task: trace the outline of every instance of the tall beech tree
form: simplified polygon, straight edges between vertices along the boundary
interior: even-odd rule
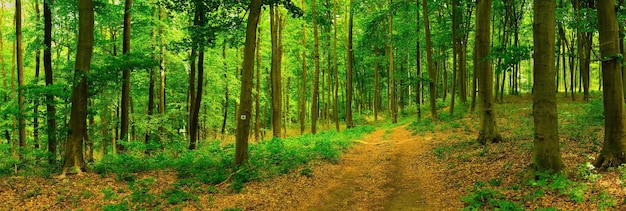
[[[302,27],[302,45],[303,49],[301,54],[302,58],[302,67],[301,86],[299,104],[299,111],[300,133],[303,134],[306,126],[306,110],[307,88],[307,38],[306,34],[307,30],[306,21],[304,21]],[[301,5],[304,12],[306,7],[305,0],[302,0]]]
[[[261,11],[262,1],[260,0],[251,0],[247,22],[246,31],[246,37],[244,51],[244,58],[242,67],[242,71],[240,101],[241,105],[238,112],[240,116],[237,120],[236,136],[235,155],[235,165],[247,165],[248,159],[248,142],[250,122],[251,108],[252,101],[251,97],[252,93],[252,85],[254,66],[255,45],[257,33],[257,25],[259,21]]]
[[[273,136],[279,138],[281,137],[281,130],[282,98],[282,83],[281,66],[280,64],[281,60],[280,58],[281,56],[279,39],[280,17],[277,10],[277,6],[273,5],[270,5],[270,14],[271,36],[272,57],[271,64],[271,78],[270,76],[272,87],[271,85],[272,101],[272,128]]]
[[[551,171],[558,172],[564,167],[561,157],[559,145],[558,123],[556,97],[556,88],[555,43],[556,25],[555,12],[556,4],[555,0],[534,0],[534,9],[533,40],[535,52],[534,57],[534,81],[533,104],[534,134],[534,146],[533,151],[532,164],[537,171]]]
[[[474,53],[476,57],[474,63],[475,71],[478,76],[479,85],[478,89],[480,100],[479,101],[481,125],[478,137],[478,142],[483,144],[499,142],[502,138],[497,129],[495,119],[495,108],[493,104],[494,100],[493,93],[493,72],[489,55],[491,46],[490,33],[491,12],[492,4],[492,0],[477,0],[476,4],[477,12],[476,16],[475,53]]]
[[[121,118],[121,127],[120,134],[122,141],[118,142],[118,151],[124,151],[125,149],[122,143],[126,141],[130,140],[129,133],[129,122],[130,100],[130,75],[131,69],[127,67],[123,69],[122,78],[123,82],[122,83]],[[129,60],[130,56],[131,40],[131,18],[132,0],[125,0],[124,13],[123,36],[123,40],[122,49],[125,59]]]
[[[315,5],[315,0],[311,0],[311,8],[313,19],[314,41],[314,59],[315,69],[313,81],[313,89],[311,111],[311,117],[312,121],[311,126],[311,130],[312,134],[317,134],[317,121],[319,113],[319,81],[320,77],[319,76],[320,71],[319,50],[319,40],[317,18],[317,13]]]
[[[83,143],[87,136],[87,126],[86,122],[87,116],[88,87],[87,80],[87,75],[89,72],[93,50],[94,36],[94,13],[92,0],[78,0],[79,18],[79,22],[77,46],[75,68],[74,73],[72,93],[72,104],[70,116],[68,135],[68,139],[65,145],[65,152],[62,176],[66,175],[73,167],[79,174],[85,170],[85,162],[83,156]]]
[[[353,49],[353,9],[352,0],[350,0],[349,12],[348,23],[348,29],[347,52],[347,57],[346,68],[347,66],[346,75],[346,124],[347,128],[354,128],[354,123],[352,113],[353,83],[352,85],[353,77],[352,79],[353,71],[354,56]]]
[[[431,116],[433,119],[437,119],[437,110],[436,106],[437,90],[437,71],[434,66],[433,57],[433,47],[431,39],[431,34],[429,18],[428,0],[422,0],[422,9],[424,16],[424,25],[426,37],[426,42],[427,64],[427,69],[429,77],[429,86],[430,98]],[[478,1],[484,1],[480,0]]]
[[[21,0],[15,0],[15,17],[16,39],[15,45],[16,53],[16,61],[18,82],[18,86],[20,87],[24,86],[24,66],[23,62],[24,58],[23,52],[22,31],[22,4]],[[25,118],[24,91],[21,87],[18,90],[18,103],[19,107],[18,124],[18,135],[20,150],[19,154],[22,159],[22,154],[21,150],[26,146],[26,133],[25,126],[26,128]]]
[[[611,167],[617,167],[626,162],[626,121],[624,109],[623,92],[622,88],[623,84],[621,74],[621,57],[619,46],[619,39],[617,17],[615,9],[615,0],[597,0],[599,29],[599,34],[600,52],[602,60],[603,93],[605,117],[605,128],[603,148],[599,156],[596,160],[595,166],[604,169]]]
[[[44,0],[43,10],[44,22],[44,41],[43,64],[44,68],[45,80],[46,87],[51,87],[54,83],[53,77],[52,62],[52,11],[50,5],[52,0]],[[47,134],[48,147],[48,151],[51,155],[49,160],[51,164],[56,160],[57,138],[56,125],[57,127],[56,118],[56,114],[55,97],[51,92],[46,92],[46,106],[47,128],[46,130]],[[2,64],[2,69],[4,69],[4,64]],[[0,39],[0,43],[2,42]]]

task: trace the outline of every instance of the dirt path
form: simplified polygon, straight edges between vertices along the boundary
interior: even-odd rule
[[[318,189],[315,193],[319,200],[311,202],[309,210],[440,210],[435,201],[430,199],[441,184],[437,182],[430,166],[425,158],[430,149],[429,141],[431,137],[420,137],[412,136],[410,132],[402,126],[393,129],[376,131],[343,157],[337,170],[328,186]]]

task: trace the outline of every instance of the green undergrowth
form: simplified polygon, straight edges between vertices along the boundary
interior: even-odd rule
[[[337,132],[333,130],[329,131],[323,131],[315,135],[308,134],[303,136],[281,139],[277,138],[249,145],[249,166],[237,167],[233,164],[235,144],[223,144],[217,141],[206,144],[193,151],[183,150],[173,153],[161,153],[151,156],[138,152],[132,154],[132,150],[128,153],[113,155],[107,155],[102,159],[92,165],[93,171],[102,175],[115,174],[117,179],[129,182],[136,181],[136,173],[153,170],[166,169],[175,170],[180,180],[185,181],[186,185],[191,186],[195,183],[199,183],[215,185],[227,181],[232,181],[231,187],[235,190],[241,190],[243,183],[253,180],[261,180],[288,173],[298,170],[305,176],[312,174],[306,171],[314,161],[338,162],[341,153],[366,134],[373,132],[375,128],[371,126],[360,126],[355,128]]]
[[[455,107],[454,113],[452,115],[450,112],[450,108],[440,100],[439,100],[437,104],[438,112],[438,117],[435,121],[430,115],[430,108],[426,106],[422,106],[422,113],[424,114],[428,113],[429,114],[411,123],[408,128],[410,130],[415,134],[419,134],[427,132],[433,133],[442,131],[462,129],[465,130],[469,130],[468,125],[464,123],[464,119],[468,116],[469,107],[469,103],[458,103]]]

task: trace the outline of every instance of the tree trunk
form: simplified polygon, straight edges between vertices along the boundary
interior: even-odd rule
[[[270,5],[270,16],[272,51],[271,81],[272,87],[271,86],[272,93],[272,127],[273,137],[280,138],[281,136],[281,129],[282,97],[281,84],[282,86],[282,78],[280,67],[280,50],[278,36],[280,24],[280,19],[275,5]]]
[[[156,66],[155,68],[151,68],[149,71],[149,88],[147,115],[148,115],[149,123],[154,111],[154,104],[155,95],[154,91],[155,85],[155,72],[157,71]],[[153,27],[151,32],[152,36],[152,51],[153,49],[152,57],[155,61],[156,60],[158,59],[156,53],[155,54],[157,47],[157,42],[156,35],[157,37],[156,27]],[[144,144],[148,145],[150,140],[152,136],[152,131],[148,130],[147,129],[145,136]],[[158,14],[156,13],[158,12],[156,8],[153,8],[153,18],[157,18]],[[148,153],[148,149],[144,152]]]
[[[240,117],[238,118],[237,125],[235,153],[235,165],[244,165],[248,163],[248,142],[250,122],[249,117],[251,113],[251,101],[254,60],[256,33],[258,21],[260,16],[262,1],[260,0],[252,0],[250,4],[250,11],[248,17],[246,31],[246,38],[244,52],[243,68],[241,88],[239,113]]]
[[[256,41],[256,62],[257,60],[256,67],[256,90],[255,117],[255,139],[257,142],[260,141],[260,112],[261,114],[260,105],[260,85],[261,81],[260,80],[261,76],[260,72],[261,66],[261,56],[260,52],[261,46],[261,30],[259,27],[258,32],[259,36],[257,36]]]
[[[422,81],[421,66],[421,55],[420,50],[421,52],[420,45],[419,36],[417,36],[416,37],[416,76],[417,78],[416,83],[417,81],[416,88],[416,104],[417,110],[418,120],[421,119],[422,114],[421,114],[422,92],[423,85]],[[419,35],[420,31],[419,22],[420,24],[420,13],[416,11],[416,34],[418,34]],[[416,8],[420,8],[420,1],[416,1]],[[376,54],[377,52],[378,48],[377,50],[376,48]]]
[[[302,67],[301,90],[301,94],[299,103],[299,111],[300,131],[301,135],[303,134],[305,129],[306,123],[306,103],[307,91],[306,93],[307,87],[307,49],[306,33],[307,29],[306,22],[304,20],[302,28],[303,35],[302,44],[304,50],[302,50]],[[306,7],[305,0],[302,0],[302,5],[303,13]]]
[[[334,35],[333,42],[334,40],[333,53],[333,58],[334,66],[333,68],[335,76],[334,77],[335,81],[334,82],[334,87],[333,108],[333,115],[335,122],[335,127],[338,133],[340,131],[339,116],[338,98],[339,76],[338,72],[337,51],[337,23],[336,19],[337,13],[337,0],[334,0],[333,17],[333,23]]]
[[[159,25],[159,32],[158,30],[160,41],[160,56],[159,54],[160,65],[159,69],[160,71],[159,78],[160,76],[159,84],[160,82],[159,91],[159,96],[158,111],[161,116],[165,115],[166,107],[166,95],[165,91],[166,85],[166,79],[165,58],[164,60],[165,54],[165,47],[164,40],[162,35],[163,33],[163,29],[162,25]],[[159,124],[159,140],[165,136],[165,129],[163,124]],[[159,20],[163,20],[164,13],[161,7],[159,5]]]
[[[34,115],[33,124],[33,130],[34,148],[38,150],[40,146],[39,141],[39,106],[40,102],[39,101],[39,97],[34,98],[34,107],[33,111]],[[40,69],[41,53],[39,47],[35,50],[35,83],[36,85],[39,81],[40,73]],[[39,1],[35,1],[35,6],[36,18],[37,22],[40,22],[40,16]]]
[[[352,128],[355,126],[353,120],[352,112],[353,84],[352,85],[353,79],[353,62],[354,64],[353,50],[353,0],[350,0],[349,14],[348,25],[348,30],[347,53],[346,88],[346,128]]]
[[[7,77],[5,65],[5,61],[3,56],[0,56],[0,62],[2,73],[2,78],[3,88],[8,91]],[[11,144],[11,137],[9,129],[4,130],[4,136],[7,141],[7,143]],[[0,52],[4,52],[4,47],[3,43],[4,43],[2,30],[0,28]],[[6,92],[2,99],[5,104],[9,101],[9,94],[7,93]],[[4,5],[2,5],[0,10],[1,14],[4,14]],[[8,117],[5,113],[4,118],[8,120]],[[2,20],[0,17],[0,25],[2,25]]]
[[[23,54],[22,31],[22,11],[21,0],[15,0],[15,15],[16,37],[16,51],[18,82],[18,87],[24,86],[24,75]],[[26,147],[25,117],[24,94],[23,89],[19,88],[18,91],[18,100],[19,108],[18,123],[19,121],[18,128],[19,132],[18,136],[19,140],[19,145],[20,147],[18,151],[20,158],[23,158],[22,151]]]
[[[86,76],[89,71],[93,51],[94,33],[94,17],[93,4],[92,0],[78,0],[79,16],[79,26],[76,58],[74,80],[74,84],[72,90],[72,105],[71,109],[68,139],[65,145],[65,155],[62,175],[64,175],[74,167],[79,174],[85,170],[85,163],[83,157],[83,142],[86,137],[87,133],[86,123],[87,113],[88,85]]]
[[[316,21],[317,14],[315,6],[315,0],[311,0],[311,7],[313,20],[314,38],[314,56],[315,70],[313,82],[313,96],[311,108],[311,113],[312,123],[311,130],[312,134],[316,134],[317,130],[316,125],[317,127],[317,122],[319,111],[319,104],[318,106],[319,98],[319,75],[320,71],[319,56],[319,43],[318,36],[317,19]]]
[[[390,47],[389,48],[389,66],[391,82],[391,105],[392,119],[392,123],[397,123],[397,112],[396,89],[395,71],[394,62],[394,55],[393,32],[393,12],[390,11],[389,18],[389,25],[388,23],[389,31],[389,39],[390,37],[389,43]],[[389,0],[389,4],[391,8],[392,0]]]
[[[623,86],[622,78],[620,72],[621,67],[619,53],[619,40],[617,18],[615,7],[615,0],[597,0],[600,42],[600,47],[602,62],[602,74],[604,83],[603,86],[604,109],[606,114],[611,114],[605,116],[605,136],[602,150],[599,156],[596,160],[596,167],[603,169],[611,167],[617,167],[626,162],[626,120],[624,115]]]
[[[460,50],[459,35],[457,29],[459,28],[458,11],[458,0],[452,0],[452,24],[453,58],[453,75],[451,95],[450,113],[452,117],[454,115],[455,99],[457,79],[457,74],[459,67],[459,54],[460,56],[459,48]]]
[[[433,66],[433,57],[431,35],[430,25],[429,20],[428,7],[427,0],[423,0],[422,5],[424,17],[424,26],[426,34],[427,63],[428,74],[430,79],[429,82],[430,101],[431,113],[431,119],[437,119],[437,111],[436,104],[437,92],[436,88],[437,84],[437,70]]]
[[[121,106],[121,137],[119,151],[125,151],[125,147],[121,143],[125,142],[129,140],[129,119],[130,97],[130,69],[126,67],[123,71],[122,98]],[[124,15],[123,43],[123,52],[125,59],[130,60],[130,47],[131,25],[131,14],[132,0],[125,0]]]
[[[375,91],[374,96],[374,115],[375,121],[378,121],[378,113],[381,109],[381,100],[380,75],[380,62],[376,59],[375,61],[374,72],[375,82],[374,86]],[[379,49],[376,45],[374,50],[375,56],[377,58],[381,55],[379,53]]]
[[[534,9],[533,40],[535,48],[534,61],[534,83],[533,100],[534,138],[534,145],[532,161],[532,165],[535,170],[558,172],[564,167],[561,157],[559,145],[558,125],[556,95],[556,83],[555,78],[556,74],[555,59],[555,27],[556,23],[555,18],[555,0],[534,0]]]
[[[492,0],[477,0],[476,28],[476,46],[475,50],[476,58],[474,68],[479,71],[478,77],[479,79],[480,108],[481,112],[481,127],[478,138],[478,142],[484,145],[485,144],[499,142],[502,138],[497,129],[495,121],[495,109],[493,105],[493,73],[491,63],[488,57],[490,50],[490,23]]]
[[[223,141],[224,139],[224,135],[225,135],[228,116],[229,95],[229,87],[228,89],[229,84],[228,75],[227,77],[228,68],[226,60],[227,59],[226,54],[226,45],[225,43],[222,47],[222,53],[224,69],[224,73],[223,75],[225,84],[224,87],[224,91],[223,110],[223,118],[221,130],[221,137]]]

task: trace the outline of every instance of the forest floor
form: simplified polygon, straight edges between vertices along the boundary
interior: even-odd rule
[[[426,117],[409,124],[383,126],[358,141],[337,160],[317,160],[289,173],[259,181],[249,181],[238,193],[228,182],[216,185],[185,185],[174,170],[157,170],[136,173],[133,184],[120,179],[119,175],[87,173],[80,176],[72,175],[64,179],[53,177],[16,176],[0,178],[0,210],[125,210],[129,209],[188,210],[435,210],[459,210],[463,209],[494,210],[626,210],[626,167],[597,172],[590,164],[601,148],[603,130],[601,112],[602,103],[596,100],[588,103],[559,98],[559,130],[561,134],[561,149],[565,168],[560,175],[539,174],[528,176],[528,167],[532,154],[532,105],[528,97],[512,96],[497,105],[497,123],[504,142],[482,146],[475,141],[479,127],[479,115],[463,112],[468,108],[460,106],[458,114],[450,116],[447,108],[442,108],[438,121]]]

